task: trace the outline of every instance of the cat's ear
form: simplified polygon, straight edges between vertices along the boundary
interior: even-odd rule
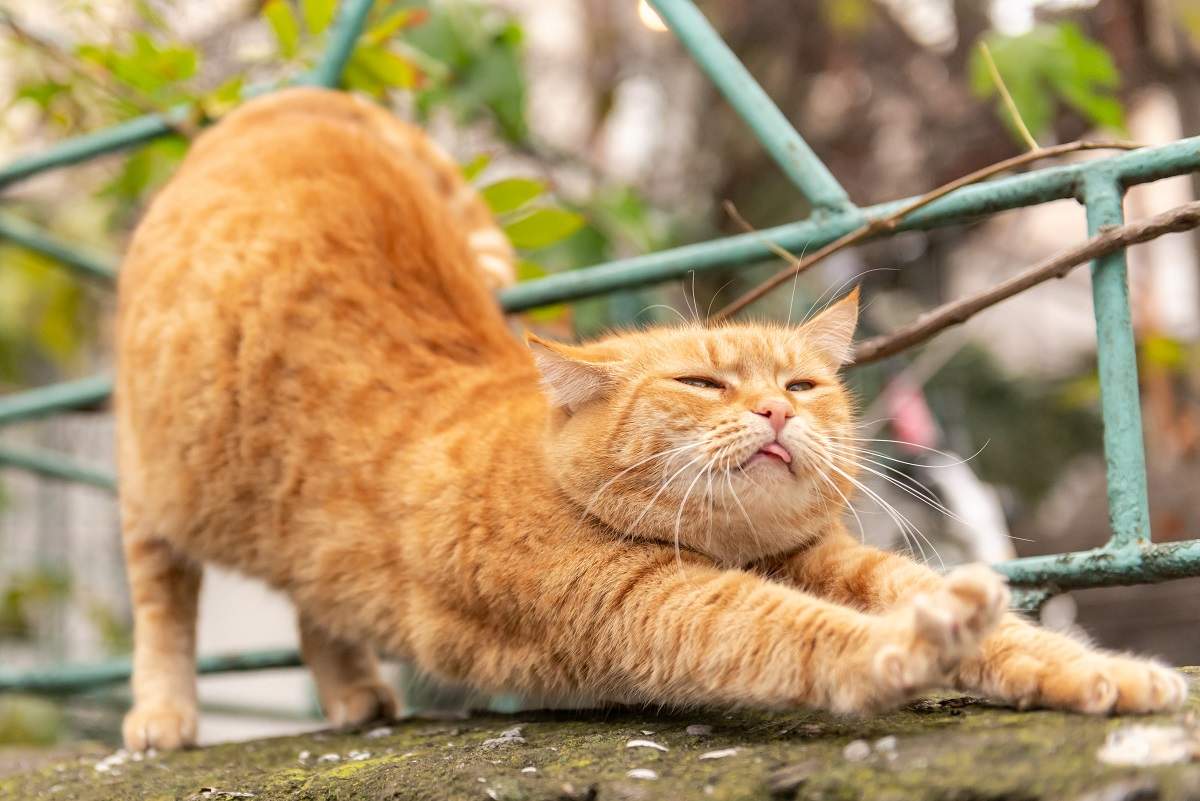
[[[800,327],[805,347],[816,350],[836,367],[844,364],[850,360],[854,353],[853,336],[857,325],[859,306],[859,289],[857,285],[853,290],[840,300],[826,308],[822,313]]]
[[[541,374],[544,391],[554,406],[573,412],[585,403],[604,394],[612,382],[612,361],[607,355],[595,352],[586,347],[568,345],[547,340],[527,332],[525,338]]]

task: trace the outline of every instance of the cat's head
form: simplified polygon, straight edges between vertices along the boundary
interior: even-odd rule
[[[580,505],[582,513],[598,519],[625,535],[678,543],[728,564],[740,564],[797,547],[820,533],[844,508],[853,477],[852,400],[838,377],[839,368],[850,358],[858,308],[858,289],[808,322],[793,326],[743,323],[656,328],[622,333],[576,347],[528,337],[552,411],[546,446],[551,469],[565,492]]]

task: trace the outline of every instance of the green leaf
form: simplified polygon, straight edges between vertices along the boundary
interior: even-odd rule
[[[558,208],[539,208],[503,227],[513,245],[518,248],[531,249],[546,247],[563,240],[582,226],[584,219],[578,214]]]
[[[1146,337],[1141,344],[1142,357],[1149,364],[1164,368],[1181,370],[1187,366],[1187,347],[1179,341],[1160,335]]]
[[[1052,124],[1056,105],[1061,103],[1075,110],[1092,124],[1124,130],[1124,109],[1114,92],[1119,84],[1119,74],[1109,53],[1102,45],[1090,39],[1074,23],[1062,22],[1054,25],[1041,25],[1015,38],[990,33],[985,37],[1002,78],[1027,126],[1036,137],[1047,132]],[[970,68],[970,81],[973,92],[980,97],[992,97],[998,94],[985,63],[977,50],[973,53]],[[1007,112],[998,101],[997,112],[1014,130]]]
[[[69,85],[50,80],[26,84],[20,87],[16,95],[16,99],[24,99],[32,101],[44,110],[57,98],[72,89]]]
[[[460,168],[463,178],[469,182],[474,180],[491,162],[491,155],[487,153],[481,153],[465,164],[461,165]]]
[[[296,54],[299,42],[299,27],[294,13],[290,5],[284,0],[271,0],[264,8],[262,13],[272,28],[282,54],[286,58],[291,58]]]
[[[482,188],[481,195],[494,215],[501,215],[515,210],[543,194],[546,190],[545,185],[535,180],[520,178],[502,180]]]
[[[428,10],[420,8],[408,8],[395,11],[386,16],[381,22],[369,28],[364,37],[364,41],[369,44],[383,44],[393,37],[398,31],[420,24],[429,18]]]
[[[336,0],[301,0],[301,10],[307,30],[313,34],[318,34],[324,31],[330,24],[335,14],[337,5]]]
[[[420,74],[411,63],[382,47],[359,47],[353,54],[352,61],[372,75],[382,86],[390,88],[411,89],[417,85]]]

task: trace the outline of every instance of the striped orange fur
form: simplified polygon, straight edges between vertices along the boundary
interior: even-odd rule
[[[1090,711],[1171,709],[1183,700],[1183,680],[1162,666],[1094,651],[1005,615],[1007,592],[997,574],[977,565],[941,577],[903,558],[865,549],[845,534],[842,521],[854,464],[831,470],[829,444],[852,430],[851,402],[836,373],[848,354],[858,308],[854,294],[803,325],[682,326],[619,334],[580,347],[512,337],[490,291],[512,278],[512,253],[486,209],[424,135],[354,98],[314,89],[294,89],[251,102],[202,135],[138,228],[120,276],[117,401],[121,512],[135,618],[135,705],[124,723],[128,747],[178,747],[195,738],[194,627],[202,563],[216,563],[262,579],[290,596],[298,609],[303,653],[332,722],[351,723],[395,712],[398,703],[377,675],[376,652],[409,660],[431,674],[488,691],[517,691],[548,697],[671,704],[809,705],[854,714],[886,708],[932,687],[956,684],[1012,701]]]

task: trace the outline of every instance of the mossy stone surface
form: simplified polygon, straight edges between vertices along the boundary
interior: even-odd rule
[[[513,716],[486,715],[460,721],[409,720],[388,726],[388,731],[330,732],[197,749],[114,765],[98,772],[96,750],[54,754],[47,761],[0,778],[0,799],[26,801],[159,801],[242,798],[383,801],[592,799],[634,801],[697,799],[826,799],[974,801],[1051,799],[1055,801],[1170,801],[1200,798],[1200,761],[1148,767],[1112,766],[1095,757],[1110,731],[1133,724],[1194,727],[1200,710],[1200,670],[1189,669],[1193,690],[1187,712],[1136,718],[1095,718],[1051,712],[1019,712],[956,696],[920,702],[871,720],[839,720],[819,713],[700,712],[664,714],[638,710],[521,713]],[[650,740],[668,749],[626,746],[633,739]],[[711,725],[711,734],[688,734],[688,725]],[[657,778],[630,777],[635,770],[652,771]],[[702,755],[730,750],[735,753],[702,760]],[[503,733],[520,725],[520,738]]]

